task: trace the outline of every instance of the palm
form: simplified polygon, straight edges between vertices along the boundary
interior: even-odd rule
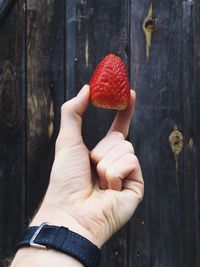
[[[91,173],[89,156],[89,152],[83,142],[72,147],[62,146],[62,139],[61,144],[57,144],[57,148],[56,155],[54,163],[51,174],[52,179],[57,181],[59,180],[62,185],[65,189],[65,194],[67,197],[68,201],[72,201],[77,198],[77,195],[84,198],[86,196],[91,193],[92,187]]]
[[[94,149],[90,154],[83,142],[81,142],[71,147],[65,145],[61,146],[66,142],[57,142],[56,157],[52,171],[52,178],[61,184],[65,194],[65,206],[70,208],[70,215],[83,227],[87,229],[98,229],[99,240],[106,230],[109,236],[118,230],[120,226],[124,224],[129,220],[138,204],[138,199],[142,196],[137,194],[141,191],[141,183],[132,179],[130,176],[133,171],[134,173],[134,167],[127,172],[127,177],[123,177],[122,186],[121,188],[113,188],[109,184],[109,180],[105,188],[101,188],[101,184],[106,177],[102,177],[106,170],[106,166],[101,168],[102,163],[108,157],[110,161],[109,166],[116,163],[117,158],[123,162],[116,165],[124,166],[123,158],[121,159],[121,156],[127,153],[132,153],[133,149],[131,144],[124,140],[123,135],[115,132],[112,132],[105,137]],[[112,173],[115,177],[118,174]],[[117,150],[117,154],[113,152]],[[96,224],[97,221],[101,223]],[[101,241],[104,243],[105,239]],[[93,170],[91,174],[91,169]]]

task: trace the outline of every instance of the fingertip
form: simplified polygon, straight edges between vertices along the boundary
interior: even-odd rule
[[[61,120],[63,117],[65,121],[66,119],[66,117],[73,117],[73,114],[76,114],[82,117],[82,116],[86,109],[89,104],[89,87],[88,85],[84,85],[79,92],[76,97],[73,98],[64,103],[61,108]]]
[[[76,98],[75,97],[76,105],[76,109],[77,113],[78,113],[82,116],[86,109],[89,104],[90,94],[90,89],[89,85],[85,84],[79,92]]]
[[[131,99],[136,100],[136,91],[132,89],[131,90]]]
[[[132,108],[130,107],[134,106],[136,99],[136,92],[132,89],[131,88],[130,96],[130,100],[128,105],[127,108]]]
[[[125,116],[132,117],[135,107],[136,96],[136,92],[133,90],[131,90],[130,95],[130,100],[128,104],[126,109],[123,111],[118,112],[125,115]]]
[[[90,88],[88,84],[85,84],[78,93],[77,96],[78,97],[80,97],[84,95],[89,95]]]

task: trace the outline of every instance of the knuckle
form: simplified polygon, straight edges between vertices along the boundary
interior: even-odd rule
[[[62,113],[67,109],[68,103],[69,102],[66,102],[62,104],[61,109],[61,113]]]
[[[144,182],[139,185],[141,186],[137,188],[139,188],[139,195],[138,193],[139,198],[139,202],[143,202],[142,201],[144,197]]]
[[[98,154],[97,152],[94,148],[90,153],[90,157],[93,162],[97,164],[99,162],[100,158],[99,152]]]
[[[141,189],[136,190],[138,191],[135,190],[138,198],[138,202],[141,203],[144,197],[144,190],[140,188]]]
[[[120,175],[119,174],[115,172],[113,168],[108,168],[105,172],[106,179],[109,181],[110,181],[120,178]]]
[[[124,136],[123,133],[117,131],[113,131],[112,134],[115,138],[120,140],[124,140]]]
[[[61,109],[61,114],[68,112],[71,108],[71,101],[70,100],[62,104]]]
[[[122,142],[123,146],[127,149],[127,151],[134,153],[134,149],[132,143],[126,140],[123,140]]]
[[[131,162],[133,164],[137,166],[139,166],[139,162],[137,156],[135,154],[129,153],[128,154],[128,158]]]
[[[97,168],[97,173],[101,176],[103,176],[105,172],[105,167],[103,163],[102,162],[101,160],[97,165],[96,170]]]
[[[108,181],[109,180],[113,179],[113,172],[111,168],[108,168],[105,173],[105,175]]]
[[[130,189],[134,194],[132,195],[134,198],[135,200],[135,196],[136,196],[138,200],[138,204],[143,200],[144,196],[144,184],[140,182],[141,183],[138,183],[134,185],[131,184],[129,187]],[[127,182],[128,184],[128,181]]]

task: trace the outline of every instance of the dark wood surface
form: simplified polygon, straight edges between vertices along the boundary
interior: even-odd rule
[[[25,48],[24,44],[25,36],[25,14],[23,8],[23,1],[19,1],[10,12],[8,17],[0,22],[0,259],[1,259],[11,256],[11,252],[22,232],[25,218],[25,93],[26,89],[25,82]]]
[[[60,115],[60,105],[64,102],[65,90],[65,27],[65,1],[48,1],[27,0],[27,40],[26,44],[27,66],[27,71],[26,75],[27,81],[27,165],[26,181],[27,183],[26,192],[26,205],[27,219],[32,216],[43,196],[47,186],[52,162],[53,161],[54,143],[58,131]]]
[[[199,240],[199,178],[198,174],[199,148],[198,143],[199,123],[198,86],[199,80],[196,76],[199,70],[197,52],[199,44],[199,32],[197,32],[199,3],[187,1],[153,1],[154,27],[151,40],[150,56],[148,60],[146,53],[146,37],[141,28],[150,5],[147,1],[133,1],[131,8],[131,25],[130,30],[131,42],[130,46],[131,72],[131,80],[137,90],[137,106],[134,120],[131,129],[131,139],[134,143],[142,168],[145,181],[145,198],[135,217],[130,223],[129,229],[130,233],[129,244],[129,266],[169,266],[173,267],[180,266],[199,266],[199,255],[200,251]]]
[[[3,261],[10,256],[19,236],[37,208],[47,187],[54,151],[54,143],[59,129],[60,107],[65,100],[75,96],[83,84],[88,83],[95,66],[107,54],[113,51],[122,57],[128,67],[132,87],[136,88],[137,96],[136,110],[129,137],[134,146],[141,163],[145,182],[145,197],[132,220],[102,248],[103,266],[144,267],[200,267],[200,142],[199,136],[200,128],[200,30],[200,1],[166,0],[161,1],[133,0],[58,0],[26,0],[18,0],[4,2],[8,4],[13,3],[6,11],[0,10],[4,16],[0,23],[0,205],[0,266],[4,266]],[[105,135],[113,119],[115,112],[96,109],[90,106],[84,117],[83,132],[85,142],[90,149]]]
[[[10,10],[12,6],[15,2],[17,0],[0,0],[0,21],[4,19],[4,15],[5,16],[7,15],[9,10]]]

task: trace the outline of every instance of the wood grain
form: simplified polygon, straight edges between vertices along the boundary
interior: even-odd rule
[[[65,2],[52,0],[50,1],[44,1],[28,0],[27,3],[27,89],[27,204],[27,214],[29,219],[38,206],[40,201],[43,196],[47,186],[53,158],[55,136],[57,135],[60,116],[60,107],[64,99],[65,89],[65,63],[64,59],[65,49],[65,37],[64,22]]]
[[[130,223],[129,254],[129,266],[183,266],[187,267],[199,265],[198,251],[199,247],[199,226],[197,222],[198,210],[197,200],[200,192],[197,183],[197,177],[195,171],[198,157],[196,152],[193,132],[199,132],[197,114],[198,107],[194,106],[198,87],[193,79],[194,71],[194,58],[198,55],[194,51],[194,26],[193,1],[167,1],[161,2],[153,1],[153,12],[155,16],[155,30],[152,34],[149,62],[146,56],[146,39],[141,26],[149,10],[149,1],[138,1],[133,0],[131,7],[131,29],[130,33],[131,39],[131,79],[137,89],[137,105],[135,117],[131,129],[131,137],[133,141],[142,166],[145,183],[145,198],[135,217]],[[168,138],[174,136],[174,142],[170,143]],[[183,137],[183,146],[180,142]]]
[[[198,59],[198,54],[197,47],[200,45],[199,34],[196,29],[197,25],[195,23],[198,16],[196,12],[199,10],[199,3],[189,2],[184,1],[183,4],[183,33],[184,37],[183,42],[183,124],[185,141],[185,145],[182,174],[184,210],[183,218],[184,226],[184,262],[185,266],[190,266],[191,264],[196,267],[200,265],[200,260],[199,256],[200,250],[200,235],[199,214],[200,216],[199,203],[200,191],[198,175],[197,173],[199,156],[199,149],[196,143],[200,129],[199,120],[199,114],[200,108],[198,104],[198,92],[199,80],[196,76],[199,70]]]
[[[25,46],[25,14],[23,8],[23,1],[20,0],[10,11],[10,15],[0,22],[0,215],[0,260],[3,260],[7,257],[10,256],[23,230],[25,214],[25,123],[24,125],[25,117],[25,81],[24,77],[25,63],[24,44]],[[0,261],[0,265],[4,263]]]
[[[194,187],[195,185],[194,192],[194,207],[191,208],[195,210],[194,211],[193,217],[195,228],[194,226],[193,231],[195,230],[195,236],[193,241],[192,239],[193,248],[194,246],[195,253],[193,261],[195,262],[194,266],[196,267],[200,265],[200,207],[200,184],[199,180],[200,174],[200,156],[199,158],[200,152],[199,127],[200,123],[199,109],[200,107],[199,103],[200,97],[200,92],[198,89],[200,86],[199,71],[200,73],[200,34],[199,30],[200,20],[199,14],[200,10],[200,2],[199,0],[194,3],[193,9],[194,7],[193,14],[193,25],[194,29],[193,33],[194,43],[194,63],[193,84],[194,84],[192,108],[193,112],[193,139],[196,141],[192,143],[195,145],[192,148],[192,153],[191,157],[193,164],[190,169],[192,171],[194,179]]]
[[[5,16],[10,15],[8,11],[10,10],[12,6],[16,1],[17,0],[0,0],[0,21],[4,19]]]

